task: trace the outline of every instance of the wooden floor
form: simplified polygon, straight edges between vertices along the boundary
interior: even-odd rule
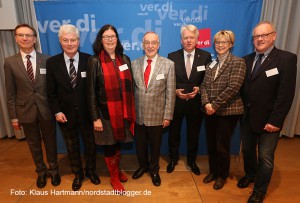
[[[197,162],[202,172],[200,176],[196,176],[191,173],[186,166],[185,157],[182,156],[174,172],[170,174],[166,173],[166,168],[168,160],[166,156],[162,156],[160,160],[162,185],[159,188],[152,185],[150,176],[146,174],[141,178],[137,180],[132,180],[131,177],[133,173],[138,167],[135,155],[124,155],[121,164],[129,178],[128,182],[123,184],[128,194],[122,196],[118,195],[104,195],[99,192],[112,192],[109,177],[103,159],[103,155],[98,155],[97,162],[97,172],[100,176],[101,184],[97,186],[93,185],[88,179],[84,180],[81,190],[84,194],[73,195],[68,193],[72,192],[71,185],[74,177],[69,168],[68,157],[61,154],[58,155],[62,182],[58,187],[53,187],[48,178],[48,184],[44,189],[40,190],[35,186],[36,178],[35,169],[26,141],[21,142],[15,139],[2,139],[0,143],[0,203],[54,203],[59,202],[66,203],[70,202],[75,203],[92,203],[99,202],[103,203],[108,202],[112,203],[123,202],[151,203],[159,202],[186,203],[235,202],[246,202],[252,190],[253,184],[249,188],[241,189],[236,187],[237,181],[243,174],[243,163],[242,156],[233,156],[231,160],[231,172],[226,184],[222,190],[216,191],[212,188],[213,183],[203,185],[202,181],[208,171],[207,156],[197,156]],[[300,202],[300,192],[299,188],[300,176],[300,138],[281,138],[278,145],[275,158],[275,167],[272,179],[265,201],[266,203],[285,202]]]

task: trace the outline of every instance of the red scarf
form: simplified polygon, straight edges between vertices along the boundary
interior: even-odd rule
[[[104,79],[104,83],[106,95],[110,121],[113,129],[114,135],[115,140],[125,140],[125,134],[124,119],[128,120],[130,125],[130,130],[134,135],[135,111],[133,92],[133,82],[131,72],[128,66],[127,70],[120,71],[119,67],[124,64],[126,64],[124,60],[121,56],[116,54],[115,65],[109,55],[106,51],[100,51],[99,56],[102,67]]]

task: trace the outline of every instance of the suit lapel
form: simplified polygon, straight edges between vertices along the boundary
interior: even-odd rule
[[[40,71],[42,64],[42,57],[40,53],[36,52],[36,70],[35,81],[35,85],[36,85],[40,84],[38,83],[40,75]]]
[[[191,74],[189,78],[189,80],[192,80],[194,76],[195,77],[197,74],[196,75],[197,71],[197,61],[199,61],[201,56],[198,49],[195,49],[195,53],[193,62]]]
[[[155,80],[157,75],[161,69],[162,67],[162,60],[160,56],[158,55],[156,63],[151,77],[150,81],[148,85],[148,89]]]
[[[178,62],[179,66],[178,65],[180,72],[179,74],[183,76],[181,77],[185,77],[188,81],[186,70],[184,58],[184,52],[182,48],[181,51],[179,53],[179,59],[178,57],[179,63]],[[191,75],[190,75],[191,77],[193,70],[193,66],[192,68]]]
[[[26,77],[28,81],[31,85],[32,86],[34,85],[32,84],[30,79],[26,70],[26,68],[23,62],[22,55],[19,53],[20,54],[16,55],[16,60],[18,64],[19,68],[22,73]]]
[[[67,69],[66,64],[65,62],[63,52],[59,57],[57,62],[58,66],[59,69],[62,74],[65,78],[65,79],[70,87],[72,88],[72,87],[69,74]]]
[[[143,86],[146,90],[144,78],[144,72],[143,67],[144,69],[144,64],[145,56],[136,60],[138,60],[138,68],[139,66],[138,71],[139,76],[140,74],[141,81],[143,85]]]
[[[76,84],[75,88],[76,86],[76,89],[81,79],[81,72],[83,72],[85,67],[83,65],[85,64],[82,57],[81,53],[79,51],[79,60],[77,73]]]
[[[249,57],[245,58],[246,68],[247,68],[246,72],[247,71],[246,75],[248,80],[251,81],[251,76],[252,68],[255,56],[255,53],[256,52],[252,53]]]
[[[222,66],[222,67],[219,68],[216,78],[214,80],[214,81],[218,79],[217,78],[219,78],[223,71],[228,67],[229,63],[230,60],[231,62],[232,58],[232,56],[229,52],[229,54],[225,60]]]
[[[254,79],[257,78],[260,74],[264,73],[274,59],[276,59],[277,53],[277,49],[274,47],[272,51],[268,54],[267,58],[264,60],[257,72],[254,76],[252,80],[256,80]]]

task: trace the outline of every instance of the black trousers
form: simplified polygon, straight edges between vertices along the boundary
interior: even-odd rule
[[[48,173],[54,175],[58,173],[57,154],[56,131],[56,123],[54,119],[50,120],[44,120],[38,109],[37,114],[35,120],[31,123],[20,123],[23,127],[24,132],[34,163],[36,167],[36,172],[40,175],[44,175]],[[49,166],[48,170],[44,162],[43,158],[42,141],[43,141],[45,148],[47,160]]]
[[[91,125],[79,125],[75,127],[70,129],[71,128],[63,127],[61,125],[61,129],[67,149],[70,162],[72,171],[74,174],[83,173],[83,169],[81,161],[80,150],[80,140],[79,136],[81,135],[83,141],[84,147],[84,157],[86,165],[85,170],[95,170],[96,166],[96,149],[93,132],[93,126]]]
[[[206,134],[207,144],[209,159],[209,167],[210,173],[214,173],[218,177],[225,179],[229,176],[230,162],[230,146],[232,134],[241,115],[220,116],[216,115],[206,115]]]
[[[187,132],[186,136],[187,142],[187,162],[189,165],[196,161],[196,159],[198,148],[198,144],[199,136],[203,115],[200,109],[201,100],[195,99],[191,99],[187,101],[183,100],[177,98],[175,106],[173,119],[170,124],[169,129],[169,136],[168,140],[170,161],[177,162],[179,159],[179,150],[181,137],[180,133],[181,133],[182,122],[184,117],[186,118],[186,122]],[[195,104],[195,102],[199,102],[199,104]]]
[[[160,146],[161,148],[162,139],[163,127],[161,126],[148,126],[135,124],[135,139],[137,156],[139,164],[141,168],[148,168],[148,169],[150,173],[157,173],[159,170]],[[148,144],[150,147],[150,161],[148,161],[148,153],[149,149]]]

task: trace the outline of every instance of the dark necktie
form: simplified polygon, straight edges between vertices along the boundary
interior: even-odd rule
[[[76,79],[77,77],[75,67],[73,63],[74,61],[74,59],[70,59],[70,71],[69,75],[70,73],[71,84],[74,89],[76,85]]]
[[[264,54],[259,54],[259,58],[258,58],[252,71],[251,77],[253,78],[259,69],[261,65],[262,61],[262,56],[263,58]]]
[[[152,60],[148,59],[150,60],[147,60],[148,63],[144,73],[144,80],[146,88],[147,88],[148,84],[149,77],[151,70],[151,64]]]
[[[30,61],[31,55],[28,55],[26,56],[27,60],[27,73],[29,77],[32,84],[34,84],[34,75],[32,66],[32,62]]]
[[[189,78],[191,73],[192,67],[191,69],[191,64],[190,60],[191,54],[187,54],[186,69],[187,77]]]

